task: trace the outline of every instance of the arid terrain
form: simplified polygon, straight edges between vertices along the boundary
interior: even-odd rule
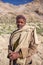
[[[9,65],[9,60],[7,59],[8,49],[9,39],[11,32],[15,30],[16,28],[16,24],[15,19],[18,14],[21,14],[25,16],[27,20],[28,25],[33,26],[35,26],[37,31],[38,38],[39,42],[39,45],[37,49],[38,49],[38,54],[35,54],[33,57],[33,61],[35,61],[35,64],[38,65],[43,65],[43,0],[35,0],[30,3],[24,4],[25,5],[20,5],[18,6],[7,3],[2,3],[4,2],[0,1],[0,65]]]

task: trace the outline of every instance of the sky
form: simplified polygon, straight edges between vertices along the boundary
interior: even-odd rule
[[[32,1],[33,0],[1,0],[4,2],[10,3],[16,5],[24,4]]]

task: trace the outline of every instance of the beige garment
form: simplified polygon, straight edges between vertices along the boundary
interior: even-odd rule
[[[36,28],[31,26],[27,26],[29,25],[27,24],[20,30],[18,30],[22,32],[20,33],[21,35],[19,42],[19,46],[14,50],[17,51],[20,49],[22,50],[23,56],[24,57],[26,57],[28,54],[28,50],[30,50],[29,46],[30,46],[31,43],[31,46],[35,46],[35,45],[39,44],[39,43],[36,32]],[[26,52],[26,56],[25,54]]]
[[[15,52],[19,51],[19,49],[21,49],[23,56],[24,59],[19,59],[18,57],[17,63],[24,63],[23,65],[25,65],[26,59],[27,57],[35,53],[34,49],[36,49],[37,44],[39,44],[37,37],[36,30],[36,28],[32,26],[28,26],[28,24],[26,24],[23,28],[13,33],[11,37],[11,42],[12,50],[15,42],[16,42],[20,35],[21,35],[19,42],[19,44],[17,48],[16,47]],[[23,61],[24,61],[25,62],[23,62]]]

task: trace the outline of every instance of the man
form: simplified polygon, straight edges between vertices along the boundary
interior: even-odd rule
[[[10,60],[10,65],[27,65],[32,64],[32,58],[31,58],[34,53],[36,53],[36,49],[38,41],[37,39],[36,30],[34,27],[28,26],[28,24],[26,24],[26,18],[22,15],[18,15],[16,18],[17,30],[16,30],[11,34],[9,44],[8,52],[8,56]],[[37,41],[36,42],[36,40],[37,40]],[[24,61],[24,62],[23,63],[23,61]]]

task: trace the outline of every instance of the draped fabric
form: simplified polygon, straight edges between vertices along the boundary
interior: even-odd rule
[[[24,59],[28,57],[30,55],[34,54],[36,49],[37,49],[37,46],[39,43],[36,32],[36,28],[32,26],[30,26],[27,24],[19,30],[16,31],[12,33],[10,37],[10,41],[9,46],[11,46],[13,51],[14,47],[14,45],[18,42],[16,42],[19,38],[18,45],[15,49],[14,52],[18,52],[21,48],[22,54]],[[24,60],[24,65],[25,65],[25,61]],[[21,63],[22,61],[21,62],[19,58],[18,58]],[[9,48],[9,50],[10,50],[10,49]],[[23,59],[22,58],[22,60],[23,60]],[[17,60],[17,62],[18,62],[18,61]]]

